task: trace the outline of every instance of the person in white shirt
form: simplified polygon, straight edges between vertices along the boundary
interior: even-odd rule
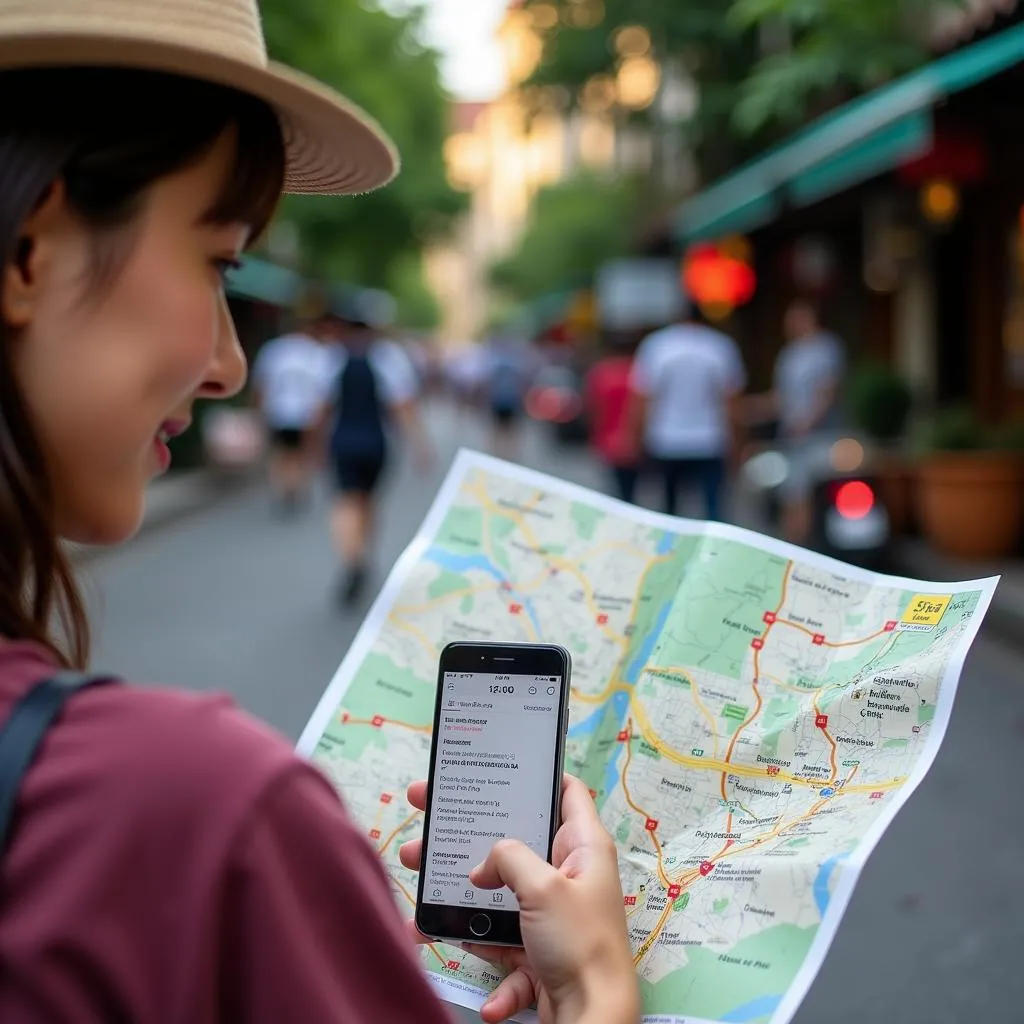
[[[369,552],[375,520],[375,495],[389,459],[390,425],[395,422],[413,448],[415,460],[422,466],[430,462],[431,451],[418,409],[420,384],[415,365],[400,345],[384,336],[372,311],[355,307],[334,320],[339,341],[329,349],[334,369],[318,414],[337,491],[331,513],[331,533],[343,570],[337,597],[343,605],[353,605],[362,595],[367,581]]]
[[[782,531],[786,539],[798,544],[807,544],[812,526],[813,508],[812,504],[813,468],[821,450],[829,445],[842,425],[841,385],[846,362],[843,344],[837,335],[823,328],[817,306],[805,299],[796,299],[786,310],[783,326],[787,341],[778,355],[774,370],[773,389],[769,394],[751,397],[749,417],[752,421],[775,421],[788,463],[788,474],[783,488]]]
[[[302,328],[267,342],[259,351],[253,369],[254,401],[261,414],[269,436],[270,448],[268,474],[271,490],[282,511],[289,513],[296,511],[307,497],[316,465],[313,436],[324,397],[328,374],[328,353],[324,343],[325,322],[322,316],[307,318]]]
[[[661,474],[664,487],[664,510],[676,515],[680,488],[692,486],[701,492],[707,519],[723,519],[723,494],[728,464],[735,450],[736,404],[746,385],[746,374],[739,348],[730,337],[702,322],[696,309],[691,309],[682,321],[654,332],[643,341],[637,353],[631,375],[633,430],[640,444]]]

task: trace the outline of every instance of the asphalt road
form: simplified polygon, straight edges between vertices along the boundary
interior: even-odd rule
[[[983,635],[970,656],[945,744],[929,776],[885,836],[866,869],[825,964],[796,1020],[801,1024],[858,1024],[871,1019],[893,1024],[959,1024],[970,1019],[1006,1022],[1024,1019],[1024,971],[1017,960],[1024,948],[1024,811],[1019,760],[1024,754],[1024,681],[1020,654]],[[323,495],[306,516],[283,522],[272,516],[265,492],[256,488],[231,494],[222,503],[147,534],[129,546],[94,559],[87,567],[97,639],[96,664],[138,680],[230,691],[243,706],[296,739],[359,625],[360,613],[341,613],[330,600],[337,570],[329,548]],[[431,430],[439,450],[438,466],[422,477],[401,466],[392,474],[383,501],[377,574],[381,577],[412,536],[458,444],[486,447],[487,435],[477,422],[438,408],[431,416]],[[599,472],[581,452],[556,448],[543,435],[530,434],[520,453],[523,462],[591,486],[602,482]]]

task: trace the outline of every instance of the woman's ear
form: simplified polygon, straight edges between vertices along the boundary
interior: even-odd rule
[[[64,182],[58,181],[52,184],[23,225],[11,260],[4,269],[0,305],[4,323],[17,328],[24,328],[31,323],[36,314],[40,299],[52,274],[56,257],[60,244],[60,235],[66,232],[70,216]]]

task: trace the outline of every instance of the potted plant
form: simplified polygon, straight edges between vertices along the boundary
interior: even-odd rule
[[[913,402],[912,392],[906,380],[888,365],[881,363],[869,363],[859,368],[852,377],[847,395],[850,412],[855,423],[874,443],[877,449],[874,461],[880,497],[888,512],[894,533],[903,534],[910,530],[912,518],[911,482],[913,475],[911,465],[902,447]]]
[[[981,426],[968,408],[957,407],[942,411],[933,425],[929,442],[930,453],[922,458],[918,471],[918,513],[926,539],[940,552],[967,559],[988,560],[1006,556],[1017,548],[1024,523],[1024,461],[1022,457],[1021,432],[1017,427],[994,430]]]

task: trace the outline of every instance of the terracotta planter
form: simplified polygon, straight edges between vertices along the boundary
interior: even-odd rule
[[[924,536],[940,552],[965,559],[988,560],[1006,556],[1017,548],[1024,523],[1024,463],[1016,453],[983,452],[948,452],[935,454],[923,460],[918,469],[917,509]]]

